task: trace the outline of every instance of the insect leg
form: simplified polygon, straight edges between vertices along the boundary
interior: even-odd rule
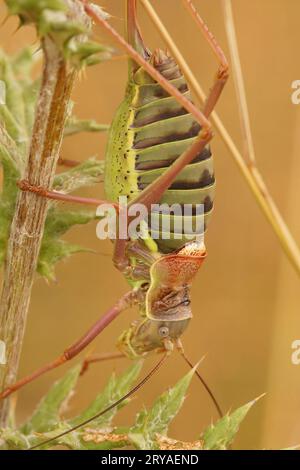
[[[69,347],[58,357],[53,361],[37,370],[31,374],[11,385],[0,393],[0,399],[3,399],[7,397],[12,393],[26,385],[50,370],[54,369],[72,359],[76,356],[92,342],[116,317],[125,310],[138,302],[139,297],[139,291],[133,290],[126,294],[110,309],[77,341]]]
[[[124,51],[137,63],[146,70],[151,77],[161,85],[163,89],[167,91],[171,95],[199,122],[203,129],[211,129],[211,125],[202,112],[177,89],[172,84],[172,83],[165,79],[158,70],[157,70],[132,47],[103,17],[95,6],[91,4],[89,4],[87,0],[81,0],[84,6],[86,12],[94,21],[105,29],[115,40]]]
[[[137,0],[127,0],[126,5],[127,3],[127,20],[126,24],[127,28],[127,39],[129,44],[140,54],[145,58],[145,51],[147,50],[143,41],[139,25],[137,19]]]
[[[201,31],[205,39],[208,43],[213,51],[219,62],[219,67],[215,78],[214,83],[208,95],[204,108],[203,112],[206,117],[210,115],[214,108],[219,98],[228,79],[229,75],[229,67],[227,59],[223,51],[219,45],[216,39],[196,9],[194,5],[191,0],[182,0],[184,5]]]
[[[36,186],[31,184],[26,180],[22,180],[18,182],[19,188],[23,191],[33,192],[39,196],[47,198],[52,200],[56,200],[64,202],[76,203],[80,204],[98,206],[102,204],[109,204],[113,206],[118,210],[119,208],[118,204],[104,200],[74,196],[66,194],[61,193],[56,191],[51,191],[44,188]]]
[[[102,362],[114,359],[125,359],[126,357],[123,353],[119,352],[115,352],[111,353],[107,353],[93,354],[86,357],[83,362],[81,371],[80,375],[83,375],[88,369],[90,365],[91,364],[95,363]]]

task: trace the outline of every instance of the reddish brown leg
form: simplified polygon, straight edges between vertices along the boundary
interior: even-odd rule
[[[19,188],[23,191],[33,192],[39,196],[47,198],[52,200],[56,200],[64,202],[75,203],[81,204],[88,205],[98,206],[102,204],[109,204],[114,207],[118,212],[119,208],[118,204],[104,200],[95,199],[91,198],[86,198],[64,194],[59,192],[46,190],[46,189],[41,187],[35,186],[31,184],[26,180],[22,180],[18,182]]]
[[[7,397],[12,393],[26,385],[50,370],[54,369],[75,357],[93,341],[117,316],[125,310],[138,302],[140,295],[139,291],[131,291],[126,294],[93,325],[81,338],[64,351],[65,352],[53,361],[20,380],[3,391],[0,395],[0,399],[3,399]]]
[[[215,80],[213,85],[210,91],[205,104],[203,113],[207,117],[209,117],[215,106],[219,98],[228,79],[229,75],[229,67],[228,62],[224,53],[213,34],[211,33],[206,24],[200,15],[197,11],[191,0],[182,0],[184,5],[202,32],[204,37],[209,44],[219,62],[219,66]]]
[[[160,72],[153,67],[150,62],[145,59],[121,36],[119,34],[101,15],[95,5],[89,4],[87,0],[81,0],[84,5],[86,12],[95,22],[103,27],[115,40],[124,51],[137,63],[147,71],[150,76],[162,86],[162,88],[175,98],[197,121],[202,126],[202,130],[211,130],[211,125],[202,112],[176,88],[160,74]],[[133,6],[133,12],[134,10],[134,4]]]
[[[115,352],[113,353],[94,354],[86,357],[83,362],[81,371],[80,375],[83,375],[88,369],[90,365],[95,363],[102,362],[115,359],[123,359],[127,357],[122,353],[120,352]]]

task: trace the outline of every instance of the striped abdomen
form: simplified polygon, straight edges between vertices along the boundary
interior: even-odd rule
[[[174,98],[170,96],[140,67],[131,76],[128,84],[125,98],[118,110],[112,124],[106,155],[105,188],[107,197],[116,201],[120,195],[126,195],[131,200],[156,179],[192,144],[200,129],[199,125],[194,119]],[[207,147],[178,175],[159,203],[176,204],[204,204],[205,226],[212,211],[215,183],[211,150]],[[190,94],[186,82],[174,60],[158,49],[149,59],[152,63],[162,74],[166,78],[190,100]],[[176,250],[186,242],[185,238],[179,239],[174,239],[174,228],[177,222],[171,215],[170,233],[164,234],[164,240],[159,225],[164,215],[158,216],[154,215],[152,229],[157,230],[159,237],[157,241],[159,250],[164,253]],[[195,226],[197,215],[191,214],[192,225]]]

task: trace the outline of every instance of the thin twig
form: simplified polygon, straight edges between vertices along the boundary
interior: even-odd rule
[[[251,129],[249,113],[247,102],[245,87],[237,40],[232,9],[231,0],[223,1],[224,17],[232,65],[234,83],[238,100],[238,104],[244,147],[244,157],[250,166],[255,165],[256,159],[254,146]]]
[[[265,183],[256,163],[256,158],[251,129],[249,113],[242,70],[239,53],[234,21],[232,5],[231,0],[222,0],[227,35],[232,64],[233,75],[239,109],[240,121],[243,135],[244,145],[244,154],[253,178],[265,199],[270,212],[270,216],[274,223],[277,233],[282,245],[286,248],[286,252],[297,269],[299,269],[300,263],[300,254],[299,249],[280,213]]]
[[[250,189],[255,199],[276,235],[284,252],[295,269],[298,275],[300,275],[300,253],[299,248],[273,200],[263,180],[256,167],[247,164],[217,113],[213,112],[210,118],[229,151],[229,152]],[[196,78],[167,30],[149,1],[150,0],[139,0],[145,8],[155,26],[182,70],[198,103],[203,104],[206,100],[206,96],[201,86]],[[228,0],[223,0],[225,4]]]

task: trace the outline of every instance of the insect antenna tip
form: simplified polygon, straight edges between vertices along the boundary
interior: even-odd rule
[[[211,399],[217,411],[220,418],[223,418],[224,415],[220,406],[214,394],[210,388],[207,383],[197,370],[198,364],[195,367],[194,365],[189,359],[186,355],[182,349],[180,353],[183,358],[190,368],[195,370],[195,373],[198,378],[204,387]],[[205,356],[200,360],[199,364],[200,363],[204,360]]]

